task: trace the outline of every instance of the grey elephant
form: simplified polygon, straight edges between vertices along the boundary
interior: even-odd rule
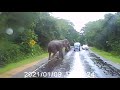
[[[54,57],[57,52],[59,52],[59,59],[61,57],[63,60],[63,49],[65,46],[65,51],[69,51],[70,49],[70,44],[68,40],[66,39],[62,40],[53,40],[48,43],[48,47],[49,59],[49,61],[51,57],[51,53],[53,53],[52,57]]]

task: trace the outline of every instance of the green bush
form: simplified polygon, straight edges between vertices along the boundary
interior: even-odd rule
[[[111,52],[116,55],[120,55],[120,40],[114,40],[109,43],[108,44],[111,48]]]
[[[38,55],[42,54],[44,52],[42,48],[37,44],[36,43],[32,49],[33,49],[33,54]]]
[[[28,44],[24,44],[26,43],[20,45],[16,44],[14,44],[8,41],[4,41],[1,45],[0,43],[0,66],[3,66],[9,63],[12,63],[17,62],[24,59],[25,58],[27,58],[31,56],[41,55],[44,51],[43,50],[38,44],[36,44],[32,47],[31,48]]]
[[[32,51],[31,52],[31,48],[27,43],[24,43],[20,44],[20,51],[24,53],[25,54],[31,53]]]
[[[5,43],[1,45],[0,52],[0,66],[2,66],[9,63],[14,62],[15,62],[21,58],[22,55],[23,57],[23,54],[20,50],[20,49],[19,45],[10,43],[11,42],[5,42]]]

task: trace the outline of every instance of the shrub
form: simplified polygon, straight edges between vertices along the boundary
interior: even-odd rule
[[[2,43],[1,41],[0,48],[0,67],[1,67],[7,64],[17,62],[21,60],[25,60],[23,59],[30,57],[32,55],[33,56],[40,55],[44,52],[42,48],[37,44],[35,44],[35,45],[31,47],[28,43],[16,44],[15,44],[11,42],[6,40],[6,42],[4,39]]]
[[[32,48],[32,55],[40,55],[44,52],[42,48],[37,44],[35,44]]]
[[[11,42],[3,42],[5,43],[1,45],[0,52],[0,66],[2,66],[9,63],[14,62],[16,62],[19,58],[20,60],[21,56],[23,56],[23,54],[20,50],[20,49],[19,45],[10,43]]]

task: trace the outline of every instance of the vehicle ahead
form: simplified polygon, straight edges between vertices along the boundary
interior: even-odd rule
[[[83,45],[82,48],[84,50],[88,50],[89,49],[88,45]]]
[[[77,42],[75,43],[74,44],[74,51],[77,51],[75,50],[80,51],[80,44],[81,43]]]

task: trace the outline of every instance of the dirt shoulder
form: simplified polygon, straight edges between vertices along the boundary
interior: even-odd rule
[[[24,72],[29,72],[34,70],[43,63],[47,61],[47,58],[44,58],[44,59],[37,61],[24,65],[21,66],[17,68],[11,70],[0,75],[0,78],[23,78]]]

